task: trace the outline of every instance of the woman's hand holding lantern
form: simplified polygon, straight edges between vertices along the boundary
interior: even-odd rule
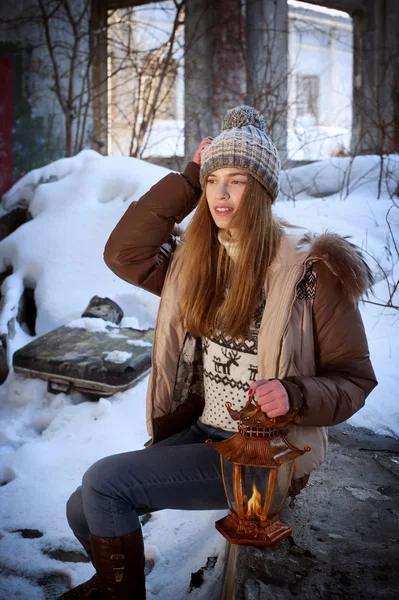
[[[261,410],[266,413],[269,418],[279,417],[288,413],[290,409],[290,405],[288,395],[284,387],[279,380],[261,380],[252,383],[249,391],[249,395],[256,394],[256,401]]]

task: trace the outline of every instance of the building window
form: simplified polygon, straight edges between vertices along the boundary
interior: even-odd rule
[[[318,121],[319,117],[319,104],[320,84],[320,80],[319,76],[313,75],[301,75],[296,75],[297,93],[297,117],[310,114]]]

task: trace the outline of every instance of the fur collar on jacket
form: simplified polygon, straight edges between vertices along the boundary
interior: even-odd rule
[[[374,282],[373,276],[370,269],[363,256],[359,247],[348,241],[347,237],[342,237],[336,234],[329,233],[325,233],[315,237],[310,241],[311,245],[310,257],[312,262],[316,260],[322,260],[339,279],[341,283],[344,293],[354,301],[358,301],[362,296],[367,294]]]

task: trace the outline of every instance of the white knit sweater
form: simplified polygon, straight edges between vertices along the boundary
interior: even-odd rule
[[[258,333],[264,306],[264,301],[256,312],[248,330],[241,336],[236,338],[226,335],[221,331],[216,332],[212,337],[202,337],[203,375],[205,406],[200,421],[207,425],[221,428],[230,431],[237,431],[237,422],[231,418],[225,404],[226,400],[231,402],[233,410],[241,410],[247,401],[251,382],[255,381],[257,373],[257,355]],[[219,241],[225,246],[228,253],[234,261],[236,249],[234,242],[219,232]]]

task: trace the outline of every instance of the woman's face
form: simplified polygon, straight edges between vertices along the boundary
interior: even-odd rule
[[[216,225],[220,229],[229,229],[229,223],[237,210],[242,198],[248,179],[248,175],[244,170],[236,168],[223,168],[213,172],[208,176],[206,184],[206,196],[209,209]]]

